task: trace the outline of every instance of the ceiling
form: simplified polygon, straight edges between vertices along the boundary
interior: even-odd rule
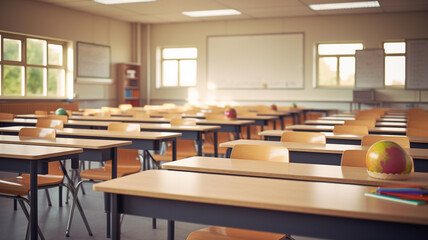
[[[156,2],[135,3],[112,5],[105,5],[94,2],[91,0],[33,0],[67,8],[120,20],[129,22],[152,23],[165,23],[180,22],[203,21],[221,20],[254,19],[280,17],[309,16],[348,14],[375,13],[409,12],[414,11],[428,11],[428,0],[379,0],[381,7],[377,8],[338,10],[316,11],[311,10],[308,6],[310,4],[360,1],[367,1],[365,0],[156,0]],[[180,14],[184,11],[227,9],[228,7],[242,12],[242,15],[230,16],[195,18],[190,17]]]

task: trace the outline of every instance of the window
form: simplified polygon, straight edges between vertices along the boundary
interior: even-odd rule
[[[57,41],[48,39],[37,38],[15,34],[5,33],[0,32],[0,51],[2,51],[0,61],[1,67],[0,69],[1,97],[43,97],[64,98],[66,94],[66,42]]]
[[[196,86],[197,58],[197,48],[164,48],[161,52],[162,61],[161,64],[161,87],[185,87]]]
[[[342,44],[317,44],[317,86],[324,87],[353,87],[355,83],[355,51],[363,49],[363,43],[344,43]]]
[[[405,55],[406,47],[405,42],[384,42],[383,46],[385,51],[385,87],[391,87],[404,88],[405,84],[405,60],[406,62]]]

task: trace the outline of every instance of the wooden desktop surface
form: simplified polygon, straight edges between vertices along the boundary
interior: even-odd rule
[[[162,169],[197,172],[212,173],[258,177],[301,180],[308,181],[315,181],[341,183],[375,186],[397,185],[408,184],[417,184],[428,187],[428,173],[416,172],[411,175],[408,180],[386,180],[373,178],[368,175],[366,168],[313,164],[291,163],[262,161],[252,160],[223,158],[205,157],[192,157],[180,160],[163,164]]]
[[[322,117],[318,119],[321,120],[333,120],[338,121],[351,120],[355,120],[355,117],[353,116],[329,116],[325,117]],[[377,122],[407,122],[407,118],[393,118],[390,117],[386,118],[382,118]]]
[[[182,135],[181,133],[161,132],[128,132],[110,131],[104,130],[82,129],[69,128],[65,128],[62,130],[57,130],[57,135],[70,136],[79,136],[83,137],[87,136],[100,137],[119,138],[124,139],[124,138],[129,139],[139,139],[156,140],[160,140],[173,137],[178,137]],[[19,132],[22,126],[15,126],[13,127],[1,127],[0,132]]]
[[[205,204],[216,204],[241,207],[310,214],[315,214],[342,217],[405,223],[428,225],[428,205],[418,206],[418,207],[365,197],[364,194],[376,188],[355,185],[272,179],[186,172],[176,171],[150,170],[92,185],[94,190],[108,193],[165,199],[177,201],[188,201]]]
[[[308,131],[315,131],[319,132],[326,131],[333,131],[334,127],[335,126],[321,125],[293,125],[285,127],[287,130]],[[369,128],[369,132],[372,133],[388,133],[401,134],[405,135],[406,133],[406,128],[392,127],[376,127],[372,128]]]
[[[91,149],[103,149],[107,148],[118,147],[128,145],[132,143],[131,141],[125,141],[103,140],[86,139],[66,138],[44,139],[39,138],[25,137],[21,137],[14,135],[0,135],[0,143],[14,144],[31,145],[47,146],[64,147],[82,148]]]
[[[80,148],[69,148],[59,147],[37,146],[31,145],[9,144],[0,144],[0,158],[26,159],[27,160],[36,160],[55,157],[60,156],[64,156],[64,155],[81,153],[83,150]]]
[[[249,140],[242,139],[221,143],[218,145],[221,147],[232,148],[236,145],[240,144],[259,145],[282,146],[287,147],[291,151],[306,152],[323,153],[327,153],[342,154],[346,150],[357,150],[368,149],[368,147],[364,147],[359,145],[335,144],[312,144],[308,143],[286,142],[275,141],[253,140]],[[428,149],[412,148],[408,150],[410,154],[413,158],[422,159],[428,159]]]
[[[346,121],[332,120],[307,120],[303,123],[306,125],[343,125],[345,122]],[[376,127],[407,127],[407,123],[403,122],[377,122],[375,123]]]

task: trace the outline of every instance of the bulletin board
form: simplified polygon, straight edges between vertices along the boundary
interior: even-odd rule
[[[110,46],[81,42],[77,42],[77,82],[94,83],[112,83],[110,67],[111,63],[110,50]]]
[[[406,40],[406,89],[418,89],[416,90],[424,89],[428,89],[428,39],[414,39],[410,40]]]
[[[209,36],[207,40],[208,49],[207,57],[208,85],[217,88],[232,89],[268,89],[291,88],[303,88],[304,78],[304,33],[285,33],[283,34],[236,35],[218,36]]]
[[[379,49],[370,49],[358,50],[356,51],[355,74],[355,84],[356,88],[384,88],[384,74],[385,70],[384,57],[384,48]]]

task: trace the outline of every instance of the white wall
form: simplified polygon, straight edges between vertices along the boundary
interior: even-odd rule
[[[116,75],[114,67],[114,63],[131,61],[131,23],[114,20],[108,18],[72,10],[47,4],[42,2],[19,0],[0,0],[0,30],[8,31],[16,33],[28,34],[71,41],[75,44],[76,41],[86,42],[107,45],[111,46],[112,76],[114,79]],[[116,93],[115,84],[106,85],[88,84],[75,84],[75,92],[77,100],[81,99],[81,107],[96,107],[108,105],[116,105]]]
[[[409,38],[428,38],[428,29],[425,25],[428,21],[428,12],[414,12],[410,13],[382,14],[366,14],[356,15],[280,18],[252,20],[224,21],[216,21],[191,23],[157,24],[151,26],[150,38],[151,46],[151,103],[165,102],[163,101],[180,102],[189,98],[208,103],[215,101],[236,102],[243,104],[266,103],[276,103],[280,105],[288,105],[292,102],[297,102],[310,107],[320,107],[325,106],[346,109],[350,106],[347,102],[352,101],[352,89],[330,89],[314,88],[313,84],[315,80],[315,43],[362,41],[366,48],[377,48],[382,47],[382,42],[389,40],[403,40]],[[226,89],[207,90],[207,36],[216,35],[257,34],[270,33],[286,33],[289,32],[305,32],[305,42],[304,46],[305,70],[304,89],[296,90],[239,90]],[[198,83],[196,88],[183,88],[155,89],[156,75],[156,50],[161,47],[198,47],[198,71],[197,75]],[[428,101],[428,91],[387,89],[381,89],[377,95],[379,100],[385,101],[408,102]]]

